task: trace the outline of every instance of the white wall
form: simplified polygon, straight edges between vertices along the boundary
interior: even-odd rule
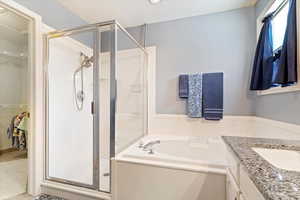
[[[27,95],[28,89],[27,84],[28,71],[27,62],[27,58],[15,57],[23,53],[27,53],[27,49],[22,45],[18,46],[6,40],[1,40],[0,43],[0,82],[1,86],[0,97],[0,104],[25,104],[28,102]],[[6,53],[10,54],[8,56],[2,55]]]
[[[224,107],[225,115],[255,115],[255,109],[254,104],[255,98],[249,90],[249,82],[251,70],[251,63],[255,49],[256,35],[255,11],[253,7],[249,7],[218,13],[197,16],[170,21],[158,23],[149,24],[147,28],[146,42],[146,46],[157,46],[157,74],[156,79],[157,83],[156,94],[156,111],[160,114],[186,114],[185,102],[178,97],[178,75],[183,74],[206,72],[213,72],[224,71]],[[143,26],[128,28],[129,32],[142,44],[144,40],[143,35]]]

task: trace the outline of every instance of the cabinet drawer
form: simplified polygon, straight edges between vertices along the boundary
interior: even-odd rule
[[[230,171],[238,186],[240,185],[240,162],[236,156],[235,156],[233,151],[229,148],[231,147],[226,146],[227,151],[226,156],[228,166],[228,170]]]

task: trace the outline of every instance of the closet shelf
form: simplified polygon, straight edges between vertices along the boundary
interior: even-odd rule
[[[0,51],[0,56],[5,57],[17,59],[26,59],[28,57],[27,54],[21,53],[14,53],[6,51]]]
[[[27,108],[28,106],[28,104],[0,104],[0,109],[3,108]]]

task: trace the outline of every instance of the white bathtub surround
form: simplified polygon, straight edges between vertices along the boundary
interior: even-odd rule
[[[110,189],[110,159],[106,159],[100,158],[100,189],[104,191],[109,191]]]
[[[124,161],[143,164],[148,164],[180,169],[195,170],[213,171],[217,173],[225,174],[226,173],[224,169],[226,165],[225,155],[224,151],[225,147],[223,142],[220,137],[207,137],[203,136],[199,137],[192,137],[160,135],[152,135],[150,136],[146,136],[136,143],[116,156],[115,160],[120,161]],[[160,144],[153,145],[153,154],[149,154],[149,152],[139,148],[141,141],[144,145],[152,141],[156,141],[159,140]]]
[[[218,200],[225,200],[226,195],[225,188],[225,181],[226,177],[225,175],[210,173],[199,171],[200,172],[195,171],[172,169],[162,167],[116,161],[114,168],[116,174],[117,185],[114,185],[115,189],[113,196],[113,200],[154,200],[201,200],[205,199]]]
[[[187,136],[233,136],[256,137],[270,138],[289,139],[300,139],[300,126],[283,122],[252,116],[224,116],[224,119],[220,121],[207,121],[203,119],[191,119],[183,115],[171,115],[158,114],[149,116],[149,135],[155,134]]]
[[[0,199],[5,199],[19,195],[25,193],[27,188],[27,176],[28,170],[27,163],[27,159],[18,159],[20,160],[16,160],[7,162],[1,162],[0,165]]]
[[[225,147],[220,137],[189,137],[161,135],[151,135],[142,139],[142,143],[146,144],[150,141],[155,141],[159,139],[160,143],[153,146],[153,150],[154,154],[150,154],[139,147],[140,141],[139,141],[118,155],[113,161],[113,200],[141,200],[150,200],[154,199],[159,200],[180,200],[184,199],[195,200],[205,199],[224,200],[225,196],[226,167],[225,154]]]
[[[120,113],[116,113],[116,130],[115,149],[117,154],[129,146],[138,139],[142,137],[144,132],[143,129],[143,119],[140,114]]]
[[[149,117],[149,134],[145,137],[120,153],[112,162],[113,175],[112,178],[113,200],[137,200],[141,199],[146,200],[150,200],[154,199],[159,200],[190,199],[188,200],[212,199],[217,200],[226,198],[226,179],[227,175],[226,170],[228,164],[225,160],[225,145],[219,136],[226,135],[270,138],[293,139],[300,139],[300,126],[296,125],[257,117],[227,116],[222,120],[217,122],[195,119],[191,119],[182,115],[164,115],[156,114]],[[141,140],[144,145],[151,141],[155,141],[160,139],[160,144],[155,144],[153,147],[154,154],[150,154],[139,147]],[[221,196],[210,196],[218,194]]]

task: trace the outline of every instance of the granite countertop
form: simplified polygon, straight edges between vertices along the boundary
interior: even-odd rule
[[[300,154],[300,141],[285,140],[277,139],[254,138],[246,137],[242,137],[222,136],[223,139],[227,145],[229,145],[247,171],[249,177],[254,183],[258,189],[262,194],[266,200],[291,200],[300,199],[300,172],[284,170],[284,169],[277,168],[268,162],[254,151],[253,152],[252,147],[264,148],[273,149],[279,149],[299,151]]]

